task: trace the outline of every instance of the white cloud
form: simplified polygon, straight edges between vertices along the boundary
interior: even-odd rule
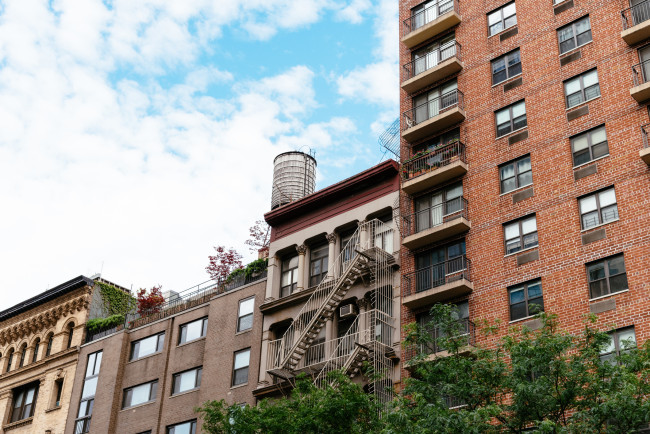
[[[370,0],[352,0],[350,4],[340,9],[337,13],[337,17],[341,20],[347,21],[356,24],[363,22],[363,14],[367,12],[371,8],[372,4]]]
[[[343,76],[338,77],[336,81],[338,88],[338,93],[345,98],[362,102],[369,102],[381,106],[391,106],[395,107],[399,102],[398,86],[399,80],[395,63],[384,61],[382,62],[374,63],[355,69]]]

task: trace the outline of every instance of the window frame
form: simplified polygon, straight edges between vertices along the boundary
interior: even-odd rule
[[[75,324],[73,323],[69,323],[67,327],[68,331],[68,335],[66,349],[68,349],[72,347],[72,341],[74,336],[74,332]]]
[[[233,367],[232,372],[231,387],[241,386],[248,383],[250,371],[250,366],[251,346],[234,352],[233,357]],[[247,365],[239,368],[236,368],[237,355],[248,352],[248,361]],[[246,369],[246,381],[237,382],[237,372]]]
[[[602,96],[601,92],[600,85],[597,68],[593,68],[580,74],[563,81],[563,87],[565,98],[565,102],[567,110],[568,110],[585,103],[601,97]],[[598,86],[598,95],[588,99],[585,90],[584,77],[595,71],[597,83],[588,87]],[[568,84],[577,80],[580,87],[579,91],[571,94],[567,94],[567,84]],[[580,93],[581,98],[580,102],[570,105],[569,101],[569,97],[574,95]]]
[[[507,287],[508,293],[508,300],[510,321],[512,322],[521,320],[535,315],[540,312],[544,312],[543,294],[542,281],[541,277],[535,279]],[[524,294],[524,301],[512,304],[511,297],[512,292],[519,290],[523,290]],[[518,305],[523,303],[525,307],[525,315],[520,317],[514,318],[513,315],[513,306]],[[530,300],[541,299],[541,309],[533,313],[530,309]],[[529,287],[535,285],[539,285],[540,289],[540,296],[530,298],[529,294]]]
[[[515,26],[518,24],[516,6],[516,2],[513,0],[491,11],[486,14],[488,34],[488,38],[494,36]],[[504,18],[504,9],[511,5],[515,5],[515,13]],[[500,14],[500,19],[497,23],[490,25],[490,17],[498,13]],[[510,25],[509,27],[505,27],[505,23],[506,19],[511,17],[514,16],[515,18],[514,24]],[[492,27],[499,23],[504,27],[493,33],[491,33],[491,27]]]
[[[9,419],[9,423],[12,423],[28,419],[33,417],[37,401],[39,389],[39,381],[35,381],[18,387],[12,390],[12,397],[11,414]],[[29,404],[26,403],[26,398],[31,391],[32,393],[32,398]],[[20,398],[20,405],[16,406],[17,398],[17,393]],[[25,413],[27,409],[27,414]]]
[[[27,353],[27,348],[28,348],[26,343],[24,343],[21,347],[20,353],[20,357],[19,364],[18,368],[23,368],[21,367],[25,366],[25,361]]]
[[[517,131],[523,130],[528,127],[527,118],[527,112],[526,108],[525,99],[520,100],[500,109],[494,112],[495,126],[495,131],[496,139],[502,138],[507,136]],[[518,106],[519,104],[523,104],[524,110],[525,125],[519,128],[515,129],[514,128],[513,110],[515,106]],[[509,123],[511,130],[499,136],[499,125],[503,125],[506,123],[498,124],[498,113],[508,111],[509,117]]]
[[[201,385],[202,375],[202,366],[198,367],[179,372],[172,375],[172,391],[171,396],[177,395],[183,393],[199,389]],[[179,378],[184,374],[192,373],[190,372],[194,371],[194,385],[192,388],[183,390],[176,390],[180,388],[180,383]]]
[[[165,429],[166,434],[175,434],[175,428],[186,424],[190,424],[190,434],[196,434],[197,420],[193,419],[188,421],[178,423],[171,425],[166,426],[166,431]]]
[[[35,363],[38,359],[38,352],[40,345],[41,341],[40,338],[37,338],[34,345],[34,348],[32,356],[32,363]]]
[[[54,337],[53,334],[50,334],[47,343],[45,358],[51,355],[52,345],[53,347],[53,341]]]
[[[572,51],[577,49],[593,41],[593,35],[591,26],[590,15],[586,15],[556,29],[556,36],[558,43],[558,47],[559,55],[561,56]],[[590,40],[578,46],[578,35],[575,29],[576,24],[585,19],[589,22]],[[560,41],[560,32],[568,27],[572,27],[572,39],[576,45],[572,48],[562,52],[562,41]],[[587,32],[583,32],[582,34]]]
[[[318,285],[327,277],[329,263],[329,247],[328,243],[316,245],[314,248],[310,248],[309,275],[309,287],[314,287]],[[315,263],[319,263],[320,269],[320,273],[312,274]],[[315,258],[313,258],[315,252],[323,255]]]
[[[592,300],[609,296],[629,290],[629,282],[627,279],[627,269],[625,265],[624,253],[617,254],[602,258],[585,264],[589,293],[589,299]],[[621,257],[623,260],[624,271],[613,275],[610,274],[609,265],[609,261]],[[625,275],[626,288],[625,288],[612,292],[611,287],[611,281],[612,277],[616,277]],[[606,293],[594,297],[592,291],[592,282],[604,281],[606,282]],[[599,279],[591,280],[590,272],[590,268],[602,264],[603,263],[604,277]]]
[[[165,331],[159,333],[142,338],[131,342],[130,347],[130,352],[129,361],[135,361],[140,359],[146,357],[157,354],[163,351],[165,338]],[[141,342],[152,338],[156,338],[156,351],[142,356],[138,353],[141,346]],[[137,356],[136,353],[136,347],[137,349]]]
[[[158,389],[158,379],[147,382],[138,384],[124,389],[122,396],[122,405],[121,409],[126,409],[155,402]],[[132,391],[137,388],[149,385],[148,400],[134,404],[132,402],[133,395]],[[127,406],[127,401],[129,402]]]
[[[512,220],[503,224],[504,243],[505,253],[506,256],[514,254],[540,246],[539,245],[538,228],[537,226],[536,215],[537,214],[533,213],[514,220]],[[518,226],[518,231],[519,233],[517,238],[519,239],[521,248],[518,250],[510,252],[508,250],[508,240],[513,240],[516,238],[506,238],[506,228],[515,224],[519,225]],[[532,218],[536,219],[535,220],[535,231],[523,234],[523,222]],[[535,233],[536,237],[536,244],[528,247],[524,247],[524,237]]]
[[[492,59],[490,63],[491,67],[492,85],[493,87],[498,85],[518,76],[522,75],[523,72],[522,67],[521,54],[519,47],[494,59]],[[500,81],[496,82],[495,81],[494,64],[502,60],[504,61],[504,70],[506,73],[506,78]],[[513,75],[509,75],[510,68],[508,63],[510,56],[514,55],[516,52],[519,56],[519,61],[518,63],[520,71]]]
[[[573,164],[574,169],[581,166],[605,157],[610,155],[606,126],[603,124],[589,130],[580,133],[571,137],[570,140],[571,149]],[[587,149],[589,154],[589,158],[587,161],[576,164],[576,152],[574,149],[574,142],[579,139],[583,137],[584,135],[587,139]],[[593,147],[597,146],[604,143],[607,148],[607,153],[597,157],[594,157]],[[605,141],[594,144],[592,139],[593,135],[601,129],[605,132]]]
[[[7,367],[6,368],[5,372],[10,372],[12,363],[13,363],[13,358],[15,354],[15,352],[14,348],[11,348],[8,353],[7,359],[8,359]]]
[[[236,331],[237,333],[250,330],[253,328],[253,324],[255,301],[255,296],[251,296],[241,300],[239,300],[238,307],[238,313]],[[253,306],[250,313],[242,315],[242,304],[252,300]],[[251,318],[250,326],[246,328],[242,328],[242,320],[249,318]]]
[[[582,231],[588,230],[610,223],[617,221],[619,219],[618,208],[618,204],[616,196],[615,186],[610,186],[594,192],[578,197],[578,210],[580,215],[580,219]],[[608,221],[604,221],[603,214],[603,208],[600,203],[600,195],[610,190],[614,192],[614,203],[606,206],[605,209],[612,208],[616,208],[616,217]],[[596,209],[585,213],[582,212],[581,207],[581,201],[589,198],[594,196],[596,203]],[[583,216],[596,212],[598,217],[598,222],[594,225],[587,227],[585,227]]]
[[[602,359],[608,356],[614,355],[613,359],[618,364],[619,362],[615,359],[621,356],[622,353],[626,353],[638,348],[638,343],[636,337],[636,331],[633,324],[631,326],[620,328],[612,331],[608,333],[611,339],[614,344],[614,351],[608,352],[601,352],[599,355],[601,362],[605,363],[608,361]],[[627,348],[621,348],[620,335],[625,332],[632,330],[634,337],[634,346]]]
[[[281,263],[280,284],[280,297],[282,298],[291,295],[297,289],[298,279],[298,270],[299,260],[298,255],[291,255],[291,256],[284,258]],[[288,285],[282,286],[283,277],[287,272],[290,276],[290,284]],[[295,258],[296,259],[296,263],[295,267],[285,269],[285,262],[287,267],[290,266],[290,262]]]
[[[501,164],[498,166],[499,172],[500,190],[502,195],[512,192],[519,189],[533,185],[532,170],[532,163],[530,154],[527,154]],[[502,169],[513,164],[514,170],[514,176],[503,179],[502,175]],[[519,162],[526,159],[530,160],[529,161],[530,169],[526,171],[519,173]],[[524,174],[530,172],[530,178],[531,180],[529,184],[520,185],[519,177]],[[513,178],[515,181],[515,187],[509,190],[504,191],[504,181],[508,180]]]
[[[75,433],[85,433],[89,432],[92,415],[92,411],[94,406],[94,393],[90,396],[84,396],[84,389],[87,381],[98,378],[101,368],[101,364],[103,357],[103,350],[88,354],[84,379],[82,387],[82,392],[76,418],[74,423]],[[89,376],[89,369],[92,362],[92,369]],[[96,362],[99,356],[99,364]],[[79,431],[79,424],[80,424],[82,425]],[[95,384],[95,392],[96,390],[97,384]],[[83,415],[81,414],[83,409]]]
[[[205,317],[199,318],[195,320],[190,321],[180,325],[179,330],[178,345],[180,345],[195,341],[204,338],[207,334],[207,328],[208,318],[206,315]],[[202,322],[201,329],[201,335],[195,338],[188,340],[187,337],[187,327],[192,324],[199,322],[200,321]],[[185,330],[185,334],[183,333]]]

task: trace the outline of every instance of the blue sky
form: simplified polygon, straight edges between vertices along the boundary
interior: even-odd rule
[[[134,289],[162,284],[164,289],[181,290],[207,279],[204,269],[213,245],[233,246],[252,258],[244,244],[248,228],[269,209],[273,156],[288,150],[312,148],[318,160],[318,189],[331,184],[378,163],[383,157],[376,138],[398,115],[397,0],[196,0],[189,3],[155,0],[9,0],[0,2],[0,191],[3,205],[0,215],[0,310],[78,275],[102,272],[103,277]]]

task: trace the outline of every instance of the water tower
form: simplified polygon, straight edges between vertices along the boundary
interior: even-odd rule
[[[274,167],[272,197],[272,209],[290,203],[315,192],[316,159],[311,155],[297,151],[292,151],[279,154],[274,160]]]

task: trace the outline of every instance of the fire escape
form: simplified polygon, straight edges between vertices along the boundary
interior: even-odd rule
[[[278,378],[288,380],[303,372],[313,376],[315,384],[322,386],[328,379],[327,373],[338,369],[351,377],[358,375],[365,363],[370,369],[368,388],[378,401],[384,403],[391,399],[389,389],[392,385],[393,362],[390,357],[394,354],[392,343],[395,323],[392,313],[393,277],[392,266],[395,262],[392,252],[393,229],[379,220],[362,223],[330,267],[327,278],[319,284],[294,321],[282,337],[269,343],[268,373]],[[319,333],[333,314],[350,289],[356,282],[362,282],[372,291],[369,309],[359,314],[345,335],[337,339],[318,343]]]

